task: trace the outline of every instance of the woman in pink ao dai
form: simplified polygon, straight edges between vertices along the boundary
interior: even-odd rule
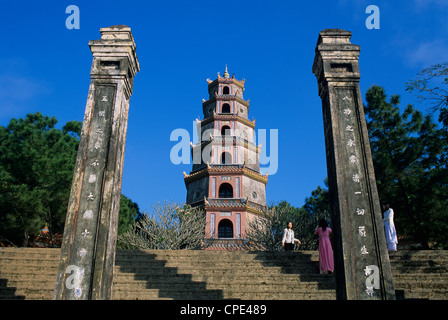
[[[319,227],[314,231],[314,234],[319,236],[319,269],[321,274],[326,274],[334,271],[334,265],[333,252],[329,236],[332,232],[332,229],[328,227],[328,225],[325,219],[321,219],[319,223]]]

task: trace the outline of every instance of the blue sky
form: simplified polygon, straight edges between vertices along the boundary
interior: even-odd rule
[[[136,44],[141,70],[136,77],[130,106],[122,191],[145,211],[157,202],[167,200],[183,203],[187,195],[182,173],[191,171],[191,165],[173,165],[170,160],[170,150],[177,143],[169,140],[171,132],[181,127],[193,133],[192,122],[198,117],[202,119],[202,99],[208,99],[206,78],[215,79],[217,72],[223,74],[225,66],[238,79],[246,79],[245,99],[250,99],[249,119],[256,119],[256,129],[278,129],[278,171],[269,177],[267,188],[267,203],[285,200],[296,206],[301,206],[306,198],[327,176],[321,102],[317,92],[317,82],[311,70],[319,31],[329,28],[341,28],[352,32],[351,42],[360,46],[361,94],[374,84],[383,86],[388,94],[401,94],[403,106],[416,101],[415,97],[405,92],[405,83],[414,78],[421,69],[446,60],[448,49],[448,0],[338,1],[133,1],[3,1],[0,13],[2,32],[2,49],[0,53],[0,125],[6,125],[12,117],[22,117],[37,111],[57,118],[60,126],[71,120],[82,121],[86,103],[92,58],[87,41],[101,38],[99,28],[122,24],[131,27]],[[380,29],[366,29],[365,22],[368,16],[365,12],[367,6],[374,4],[380,9]],[[65,8],[70,5],[78,5],[80,12],[80,29],[67,29]],[[425,106],[414,105],[426,112]]]

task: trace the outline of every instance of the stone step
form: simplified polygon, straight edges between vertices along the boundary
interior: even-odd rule
[[[24,300],[26,297],[26,295],[21,295],[17,293],[17,289],[16,288],[12,288],[6,287],[8,288],[0,288],[0,300]]]
[[[274,284],[283,283],[286,285],[294,285],[314,283],[318,283],[324,285],[334,285],[335,281],[333,275],[292,275],[274,274],[266,276],[255,275],[237,274],[232,276],[222,275],[208,276],[210,275],[198,274],[194,275],[190,274],[182,274],[168,275],[164,274],[154,275],[136,275],[132,273],[126,274],[120,272],[115,274],[114,279],[114,283],[124,284],[153,283],[169,283],[196,282],[206,281],[209,283],[233,282],[235,283]],[[51,273],[42,275],[18,274],[11,274],[6,277],[2,272],[2,278],[0,278],[0,287],[11,286],[19,287],[23,285],[42,283],[45,288],[47,285],[54,286],[55,274]]]
[[[334,276],[330,275],[308,274],[281,274],[275,273],[261,276],[258,274],[243,273],[225,274],[206,274],[202,273],[194,274],[189,273],[179,274],[166,274],[162,271],[157,274],[140,274],[119,272],[115,274],[114,281],[121,282],[128,282],[136,280],[152,280],[158,282],[160,278],[164,281],[168,281],[172,278],[180,277],[178,278],[187,277],[195,281],[203,281],[207,280],[212,281],[228,281],[232,280],[245,281],[263,281],[286,282],[305,282],[309,281],[330,282],[334,282]]]
[[[143,290],[136,290],[131,292],[127,291],[114,290],[113,299],[126,300],[176,300],[180,299],[185,300],[205,300],[228,299],[255,300],[336,300],[335,290],[323,290],[319,292],[310,292],[306,291],[296,292],[274,291],[269,292],[267,291],[263,292],[257,291],[250,292],[230,291],[226,291],[224,292],[220,290],[196,292],[173,292],[164,290],[152,289],[147,289]]]
[[[18,264],[11,264],[13,265],[5,266],[1,266],[0,264],[0,277],[4,274],[32,274],[36,275],[43,274],[52,274],[56,277],[57,267],[58,266],[42,266],[30,265],[26,266]]]
[[[115,263],[115,267],[126,268],[159,268],[164,267],[171,268],[194,268],[196,269],[212,267],[223,268],[236,268],[243,267],[254,268],[258,267],[267,269],[270,268],[294,268],[303,269],[318,268],[318,262],[309,263],[291,262],[282,263],[281,261],[258,262],[254,261],[221,261],[218,263],[211,261],[177,261],[173,259],[168,261],[159,260],[147,261],[143,261],[135,260]],[[45,260],[41,261],[36,259],[23,259],[19,260],[13,259],[5,259],[0,261],[0,268],[28,267],[35,268],[57,267],[59,260]]]
[[[448,298],[448,290],[444,289],[430,289],[412,288],[410,289],[403,289],[405,290],[395,289],[398,290],[397,295],[399,294],[402,299],[420,299],[443,300],[447,300]]]
[[[161,250],[156,250],[144,252],[136,250],[134,254],[130,251],[125,252],[121,251],[117,251],[116,256],[116,263],[131,261],[168,261],[172,260],[179,261],[192,261],[196,262],[217,261],[231,261],[235,262],[246,261],[250,261],[267,263],[280,260],[286,256],[282,253],[276,254],[260,254],[223,252],[218,255],[216,252],[196,250],[189,251],[185,250],[174,251],[167,253]],[[59,261],[59,249],[23,248],[18,249],[14,248],[0,248],[0,260],[26,260]],[[301,263],[306,262],[318,262],[318,254],[307,254],[295,253],[288,255],[288,261],[294,262],[296,261]],[[49,253],[43,250],[51,250]]]
[[[318,263],[318,261],[296,261],[286,260],[284,261],[279,259],[275,260],[242,260],[222,259],[218,260],[208,259],[199,260],[191,259],[178,259],[172,258],[167,260],[161,259],[153,260],[147,259],[118,260],[115,261],[115,265],[134,264],[149,264],[151,263],[161,265],[167,264],[167,265],[175,263],[175,264],[196,265],[202,265],[211,263],[215,265],[224,265],[228,264],[233,265],[239,265],[243,264],[252,265],[275,266],[280,264],[293,265],[314,265]]]
[[[5,285],[7,285],[7,287],[12,287],[18,289],[35,288],[39,290],[53,290],[55,285],[55,281],[48,281],[48,279],[42,278],[40,279],[27,278],[23,279],[17,279],[13,280],[9,279]]]
[[[448,293],[448,282],[447,280],[441,281],[420,281],[416,279],[408,281],[395,281],[394,284],[394,288],[398,289],[409,288],[431,288],[446,289]]]
[[[169,290],[177,292],[181,291],[194,292],[192,291],[216,290],[246,292],[269,292],[273,291],[278,292],[282,292],[285,290],[288,292],[305,291],[309,292],[323,290],[335,290],[334,284],[323,285],[323,284],[307,282],[299,284],[279,283],[249,283],[237,282],[233,283],[219,282],[188,282],[170,283],[162,282],[158,283],[143,281],[137,282],[127,283],[114,283],[114,290],[141,290],[150,289]]]
[[[226,256],[234,258],[242,257],[245,258],[272,257],[284,256],[285,255],[299,257],[307,257],[318,256],[318,251],[310,250],[298,250],[291,252],[286,253],[283,251],[274,252],[262,251],[225,251],[191,250],[117,250],[116,253],[117,257],[122,256],[130,255],[134,257],[140,255],[147,255],[170,256],[180,257],[185,256],[191,257],[196,256],[202,257],[207,256],[222,257]]]
[[[423,259],[413,259],[407,260],[409,259],[397,260],[391,260],[391,265],[393,266],[397,265],[398,266],[412,266],[410,267],[417,266],[445,266],[448,262],[448,260],[441,260],[429,259],[425,259],[421,258]]]
[[[250,292],[279,292],[277,293],[286,292],[295,293],[299,292],[316,293],[325,290],[336,293],[334,286],[322,286],[314,284],[315,285],[286,286],[283,284],[276,285],[244,284],[234,284],[234,285],[219,283],[214,284],[212,283],[199,283],[177,284],[152,284],[142,283],[141,285],[133,284],[131,285],[115,284],[113,291],[126,291],[133,292],[137,290],[143,291],[155,289],[168,292],[182,292],[195,293],[207,291],[214,291],[219,290],[223,292],[237,292],[241,293]]]
[[[287,254],[286,256],[284,252],[280,252],[275,254],[256,254],[249,252],[245,254],[240,252],[224,252],[218,255],[216,254],[212,254],[208,251],[190,250],[191,254],[189,254],[183,250],[179,250],[179,254],[177,256],[175,251],[166,254],[163,250],[155,250],[146,252],[138,251],[134,254],[131,252],[117,252],[116,256],[116,260],[129,259],[135,259],[139,260],[143,259],[164,260],[174,259],[179,260],[186,259],[194,261],[204,261],[211,260],[216,261],[225,260],[240,261],[238,260],[247,261],[268,261],[284,259],[302,261],[318,261],[318,254],[305,254],[297,252]]]
[[[281,277],[244,277],[240,276],[230,277],[199,275],[192,275],[188,274],[182,275],[175,275],[171,277],[161,276],[163,275],[155,276],[134,276],[130,273],[127,277],[119,274],[114,277],[114,283],[121,284],[129,284],[141,282],[142,283],[186,283],[190,282],[225,283],[243,283],[266,284],[272,284],[274,285],[280,283],[287,285],[291,284],[296,285],[313,283],[317,283],[321,285],[328,285],[335,286],[335,280],[330,278],[328,279],[316,278],[304,276],[293,279],[289,278],[282,279]]]
[[[219,257],[211,256],[198,256],[194,255],[190,256],[178,256],[180,257],[172,256],[153,255],[123,256],[118,256],[117,254],[115,261],[116,264],[139,261],[152,262],[160,261],[163,262],[169,262],[173,261],[180,262],[190,262],[199,263],[208,262],[212,261],[216,263],[220,262],[241,263],[273,263],[284,260],[291,263],[318,263],[318,257],[312,258],[306,258],[298,256],[291,256],[287,258],[281,256],[275,257],[260,257],[256,258],[243,256],[239,257],[223,256]]]
[[[60,252],[60,248],[22,248],[4,247],[0,247],[0,259],[4,257],[5,256],[15,256],[20,258],[21,257],[27,256],[39,258],[40,257],[54,257],[58,259],[59,259]]]
[[[400,282],[394,283],[394,289],[398,290],[407,289],[426,289],[430,290],[435,289],[444,290],[445,293],[448,294],[448,282],[446,281],[443,283],[437,282],[439,283],[429,283],[422,281],[415,281],[413,282]]]
[[[219,273],[229,273],[240,272],[241,268],[247,272],[267,274],[272,273],[298,274],[301,273],[312,273],[318,271],[318,266],[312,266],[308,267],[304,266],[294,267],[268,267],[257,265],[250,266],[246,265],[216,266],[212,264],[202,265],[180,265],[172,264],[174,265],[162,266],[152,265],[128,266],[124,267],[120,266],[116,266],[121,272],[132,273],[136,273],[138,274],[148,272],[159,272],[161,269],[171,273],[183,273],[187,272],[192,274],[205,272],[214,274]]]
[[[299,272],[294,268],[289,269],[277,268],[256,268],[248,270],[242,273],[234,268],[230,270],[225,268],[217,269],[199,269],[159,268],[127,268],[115,267],[115,276],[119,278],[125,275],[130,275],[134,277],[151,277],[164,276],[164,277],[180,275],[188,275],[198,277],[218,277],[230,279],[239,277],[250,278],[264,277],[262,278],[284,277],[287,279],[303,279],[307,278],[311,279],[315,278],[319,279],[323,277],[316,272]],[[46,279],[55,277],[57,271],[56,267],[49,268],[33,267],[16,267],[14,268],[2,268],[1,275],[9,279],[13,279],[29,277],[43,277]]]
[[[448,258],[448,251],[446,250],[398,250],[400,251],[390,252],[389,251],[389,255],[390,259],[405,257],[414,257],[418,258],[423,257],[427,258],[430,257],[444,258]]]
[[[22,300],[26,299],[27,300],[52,300],[54,288],[50,289],[40,289],[28,288],[24,289],[8,288],[0,288],[0,300],[16,300],[14,299]],[[7,289],[14,289],[10,290]]]
[[[189,253],[182,250],[165,253],[160,250],[145,252],[137,251],[132,255],[132,251],[124,253],[117,250],[116,259],[116,264],[137,261],[163,261],[168,262],[172,261],[201,262],[218,261],[238,263],[251,261],[256,263],[260,262],[269,264],[281,260],[285,257],[284,254],[263,254],[259,255],[255,254],[248,254],[225,252],[218,255],[212,254],[208,251],[193,250]],[[59,253],[58,249],[47,249],[50,250],[55,250],[51,253],[45,253],[45,251],[31,251],[23,249],[12,250],[9,248],[0,248],[0,260],[8,261],[12,260],[19,261],[34,261],[38,260],[59,262]],[[289,254],[287,260],[288,262],[307,263],[305,262],[313,263],[318,262],[318,254],[309,255],[299,254]],[[175,252],[179,252],[178,256]],[[33,249],[42,250],[35,248]]]
[[[447,267],[443,266],[435,266],[431,267],[427,266],[392,266],[391,269],[393,273],[407,274],[410,273],[422,273],[435,274],[446,273],[448,272]]]
[[[426,281],[427,280],[436,279],[442,281],[447,281],[448,279],[448,273],[419,273],[415,272],[411,274],[393,274],[393,280],[396,281],[420,280]]]

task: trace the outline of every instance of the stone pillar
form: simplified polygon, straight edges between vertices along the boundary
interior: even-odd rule
[[[134,75],[140,70],[136,54],[136,48],[130,28],[122,25],[99,29],[102,35],[100,40],[88,41],[93,57],[91,72],[91,78],[71,191],[54,293],[54,299],[111,299],[117,228],[120,202],[122,176],[129,104],[132,92]]]
[[[337,299],[395,299],[391,270],[384,231],[367,129],[359,83],[360,75],[358,62],[360,47],[350,43],[351,32],[338,29],[328,29],[320,32],[315,52],[316,52],[312,70],[318,80],[318,91],[322,100],[329,188],[331,203],[332,224],[334,245],[335,271],[337,286]]]

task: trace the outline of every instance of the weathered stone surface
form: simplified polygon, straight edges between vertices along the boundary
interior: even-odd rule
[[[318,82],[318,91],[322,100],[329,187],[331,201],[332,223],[334,234],[334,249],[338,299],[395,299],[394,291],[378,196],[368,135],[359,84],[360,75],[358,63],[360,47],[350,43],[351,32],[339,29],[328,29],[320,32],[317,44],[313,70]],[[378,280],[374,280],[378,274]]]
[[[129,104],[133,86],[133,79],[139,68],[135,45],[130,28],[123,26],[113,26],[101,29],[102,39],[88,42],[93,55],[91,73],[91,80],[72,185],[54,294],[54,299],[110,299],[111,295],[119,206]]]

